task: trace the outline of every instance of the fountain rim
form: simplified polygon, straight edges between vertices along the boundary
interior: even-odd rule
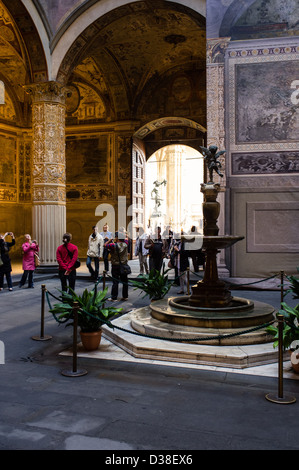
[[[168,303],[170,306],[195,312],[211,312],[215,311],[219,312],[228,312],[241,311],[253,308],[255,303],[249,299],[238,297],[232,297],[231,303],[239,303],[239,305],[232,306],[232,305],[224,307],[205,307],[186,305],[190,296],[183,297],[172,297],[168,299]]]

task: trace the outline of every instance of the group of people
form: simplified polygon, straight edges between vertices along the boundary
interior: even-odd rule
[[[122,272],[121,268],[121,264],[127,264],[128,258],[128,249],[129,241],[123,228],[113,236],[107,224],[105,224],[100,234],[96,225],[92,227],[92,232],[88,239],[88,244],[86,264],[91,276],[94,281],[98,280],[99,270],[99,263],[101,258],[103,259],[105,271],[109,272],[109,253],[111,258],[111,273],[113,281],[110,300],[113,301],[117,300],[118,292],[118,285],[121,281],[123,285],[122,292],[122,300],[128,300],[128,285],[127,274]],[[56,257],[59,268],[59,274],[62,290],[65,291],[69,288],[75,290],[76,273],[76,262],[78,258],[78,247],[71,243],[72,235],[69,233],[65,233],[62,240],[63,244],[58,247],[56,253]]]
[[[139,258],[140,274],[148,273],[154,269],[160,272],[163,265],[164,259],[168,259],[168,267],[175,269],[175,283],[180,286],[179,294],[184,294],[187,281],[186,271],[189,266],[189,258],[191,258],[195,272],[199,271],[199,265],[204,265],[204,255],[201,249],[186,249],[186,241],[190,241],[190,238],[186,239],[182,230],[180,234],[174,234],[169,226],[161,235],[161,228],[157,227],[153,234],[147,234],[141,226],[137,231],[136,241],[134,254]],[[105,272],[109,272],[109,256],[110,254],[112,285],[110,301],[117,301],[119,282],[122,283],[122,300],[128,300],[128,280],[127,273],[123,271],[122,265],[127,265],[130,248],[130,241],[123,226],[113,235],[106,223],[100,233],[96,225],[92,227],[92,232],[88,239],[88,244],[86,264],[92,279],[96,281],[99,275],[99,261],[103,259]],[[62,245],[57,247],[56,256],[62,291],[67,291],[68,288],[75,289],[77,261],[78,257],[78,247],[71,242],[73,236],[68,232],[63,235]],[[19,288],[23,287],[28,279],[28,288],[34,288],[33,275],[36,268],[36,258],[39,252],[39,246],[36,240],[32,240],[30,234],[25,234],[25,240],[22,246],[23,264],[23,273],[19,283]],[[10,248],[15,245],[15,237],[11,231],[0,235],[0,291],[3,290],[4,274],[6,277],[8,290],[12,291],[11,264],[9,253]],[[194,235],[198,234],[194,225],[189,233]],[[12,241],[5,240],[9,234]]]
[[[25,240],[22,246],[22,252],[23,262],[22,260],[23,273],[19,285],[20,288],[24,286],[28,277],[28,288],[34,288],[33,276],[36,266],[35,258],[38,256],[39,248],[38,244],[36,240],[32,240],[29,234],[24,235]],[[6,232],[5,234],[1,233],[0,236],[0,291],[3,291],[4,276],[6,277],[7,285],[9,291],[13,290],[11,271],[12,273],[11,261],[9,253],[10,249],[15,245],[15,235],[11,232]],[[11,237],[11,241],[6,240],[7,235]]]
[[[139,257],[140,274],[147,273],[153,269],[161,271],[164,259],[168,259],[168,267],[175,269],[175,283],[180,286],[179,294],[184,294],[187,283],[187,269],[189,266],[189,258],[192,258],[193,267],[195,272],[199,272],[199,265],[205,266],[205,256],[201,248],[197,248],[196,245],[190,251],[190,246],[192,239],[190,235],[194,236],[199,235],[195,226],[192,226],[187,238],[185,233],[182,229],[180,234],[174,234],[168,225],[162,235],[161,227],[157,227],[152,235],[146,234],[142,228],[137,229],[137,235],[135,247],[135,256]],[[187,241],[189,246],[186,246]]]
[[[154,233],[149,236],[141,226],[137,231],[136,241],[134,254],[139,258],[140,274],[148,273],[154,269],[160,272],[165,258],[169,260],[168,267],[175,269],[175,283],[180,286],[179,294],[184,294],[187,287],[187,269],[189,265],[189,258],[192,259],[194,269],[197,273],[200,265],[204,265],[204,255],[201,248],[192,250],[186,248],[186,241],[190,242],[190,236],[187,240],[183,231],[179,234],[174,234],[169,226],[161,235],[161,228],[157,227]],[[130,250],[130,241],[123,226],[113,235],[106,223],[102,232],[98,232],[97,226],[92,226],[92,232],[88,240],[87,258],[86,263],[92,279],[96,281],[99,275],[99,261],[103,258],[105,271],[109,272],[109,256],[110,254],[112,285],[110,301],[117,301],[119,284],[122,283],[122,301],[128,300],[128,276],[121,268],[128,263],[128,254]],[[75,262],[78,257],[78,248],[70,243],[71,235],[66,233],[63,238],[63,244],[57,250],[56,256],[59,266],[59,274],[63,291],[67,290],[67,283],[74,290],[76,274]],[[190,234],[197,235],[196,227],[192,226]]]
[[[122,264],[127,264],[128,260],[129,247],[130,243],[129,239],[126,234],[125,228],[121,227],[115,234],[115,237],[109,229],[108,223],[103,226],[103,231],[99,233],[97,226],[93,226],[91,235],[89,236],[88,243],[87,257],[86,264],[93,280],[97,281],[99,273],[99,260],[103,257],[104,269],[107,273],[109,270],[109,255],[110,255],[112,283],[111,296],[110,301],[117,301],[119,281],[122,283],[122,300],[124,301],[128,299],[128,281],[126,273],[122,272],[121,267]],[[92,266],[92,262],[94,262],[94,267]]]

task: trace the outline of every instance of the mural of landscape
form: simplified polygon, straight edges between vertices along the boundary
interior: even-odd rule
[[[273,62],[242,64],[236,65],[236,115],[239,117],[236,120],[236,141],[239,143],[249,142],[254,143],[265,142],[294,141],[299,140],[299,107],[295,95],[294,86],[298,79],[298,73],[299,63],[295,61],[279,61]]]

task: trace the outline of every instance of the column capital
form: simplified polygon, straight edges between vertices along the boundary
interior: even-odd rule
[[[224,58],[226,50],[230,42],[231,38],[229,37],[223,37],[221,38],[217,38],[207,39],[207,65],[212,64],[224,64]]]
[[[71,96],[71,90],[64,85],[58,82],[54,81],[44,82],[36,83],[24,86],[24,89],[27,94],[31,96],[33,103],[49,102],[52,103],[65,105],[66,98]]]

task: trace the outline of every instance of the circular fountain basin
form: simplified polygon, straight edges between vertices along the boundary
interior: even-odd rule
[[[150,308],[152,317],[162,322],[180,325],[207,328],[240,328],[256,326],[272,321],[275,317],[275,311],[274,307],[268,304],[239,297],[234,297],[228,306],[220,308],[205,308],[190,306],[188,303],[188,296],[182,297],[173,297],[167,300],[162,299],[151,303]]]

